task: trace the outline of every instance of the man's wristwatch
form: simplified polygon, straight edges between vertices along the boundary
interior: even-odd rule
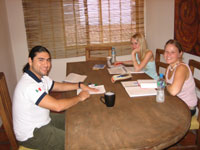
[[[82,82],[78,82],[78,88],[81,88],[81,84],[84,84]]]

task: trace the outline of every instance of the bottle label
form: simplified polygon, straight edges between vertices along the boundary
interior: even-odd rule
[[[158,88],[160,88],[164,89],[165,87],[165,81],[163,80],[158,80],[157,85]]]

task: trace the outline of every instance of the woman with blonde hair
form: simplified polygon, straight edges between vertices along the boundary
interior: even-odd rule
[[[154,79],[157,79],[158,77],[156,70],[154,56],[153,57],[153,52],[151,50],[147,49],[146,41],[144,35],[140,33],[135,33],[131,38],[132,56],[132,60],[126,61],[117,62],[114,64],[118,64],[121,63],[127,65],[133,64],[134,68],[134,71],[139,72],[139,71],[143,71],[148,75]]]

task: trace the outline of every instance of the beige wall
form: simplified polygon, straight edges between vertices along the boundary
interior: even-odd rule
[[[174,0],[146,0],[146,26],[146,37],[149,49],[155,51],[156,48],[163,48],[165,43],[168,39],[173,38],[174,24]]]
[[[5,74],[8,87],[11,98],[12,97],[15,85],[16,85],[17,79],[16,80],[15,66],[14,64],[12,50],[10,42],[10,37],[8,25],[8,20],[6,6],[5,0],[0,0],[0,72],[4,72],[4,74]],[[0,117],[0,127],[2,123],[2,122]]]
[[[27,59],[28,54],[28,50],[26,36],[24,21],[23,11],[22,6],[22,0],[2,0],[6,2],[7,13],[8,19],[8,23],[10,38],[10,43],[11,45],[14,58],[14,62],[16,70],[16,74],[17,80],[21,77],[22,73],[22,69],[25,63],[27,62],[28,58]]]
[[[10,34],[8,22],[7,11],[5,0],[0,0],[0,72],[4,72],[8,86],[11,98],[17,81],[16,76],[16,72],[14,62],[14,58],[13,56],[11,43],[10,38]]]

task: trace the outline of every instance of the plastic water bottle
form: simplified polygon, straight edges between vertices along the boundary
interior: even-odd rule
[[[114,47],[112,47],[112,53],[111,51],[112,57],[111,62],[114,63],[115,63],[116,59],[116,52]]]
[[[109,68],[112,66],[111,63],[111,56],[108,56],[107,59],[107,64]]]
[[[157,81],[157,90],[156,101],[160,103],[164,102],[165,100],[165,95],[164,91],[165,87],[165,81],[163,77],[163,74],[161,74],[160,73],[159,78]]]

